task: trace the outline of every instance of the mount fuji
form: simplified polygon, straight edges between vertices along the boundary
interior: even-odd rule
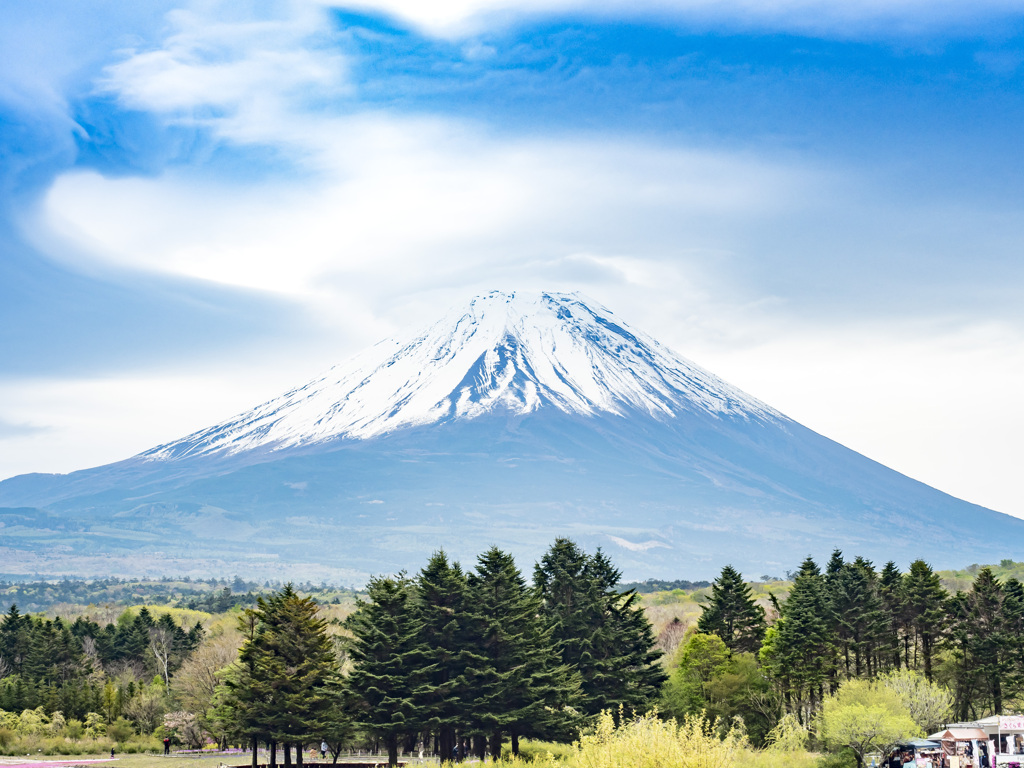
[[[556,535],[607,549],[627,576],[709,577],[728,561],[749,574],[781,574],[809,554],[824,555],[836,547],[880,561],[928,558],[935,566],[996,561],[1024,544],[1024,521],[959,500],[897,473],[806,428],[669,350],[598,304],[576,294],[491,292],[448,314],[421,334],[386,341],[298,388],[226,421],[117,463],[64,475],[22,475],[0,483],[1,546],[25,562],[66,564],[57,570],[119,570],[152,574],[187,571],[189,563],[246,574],[350,575],[418,568],[437,547],[467,561],[494,542],[525,558],[536,558]]]

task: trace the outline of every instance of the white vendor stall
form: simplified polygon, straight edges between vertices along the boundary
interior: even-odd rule
[[[965,768],[970,765],[976,768],[995,768],[1005,766],[1009,768],[1024,768],[1024,716],[1018,715],[993,716],[972,722],[949,724],[946,729],[927,738],[942,742],[949,768]]]

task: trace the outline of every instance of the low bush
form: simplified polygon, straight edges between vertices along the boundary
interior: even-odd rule
[[[847,747],[838,752],[821,755],[817,761],[815,768],[857,768],[857,762],[856,755],[853,750]]]
[[[547,759],[549,755],[555,758],[564,760],[572,754],[572,746],[568,744],[528,739],[521,739],[519,746],[519,757],[521,761],[532,762]],[[502,760],[511,760],[511,748],[509,744],[504,744],[502,750]]]
[[[66,737],[54,736],[44,736],[37,734],[13,734],[6,741],[0,738],[0,755],[10,756],[41,755],[51,756],[62,755],[74,755],[108,753],[115,744],[107,738],[74,740]],[[133,751],[156,750],[150,738],[145,744],[145,750],[137,748]]]
[[[572,745],[523,740],[518,758],[506,758],[508,768],[662,768],[667,765],[676,768],[851,768],[846,763],[822,766],[818,756],[802,748],[803,736],[794,728],[780,729],[768,749],[753,749],[741,729],[724,730],[719,723],[712,723],[702,716],[688,717],[681,723],[671,720],[661,720],[653,713],[616,726],[611,713],[603,713],[594,728]]]

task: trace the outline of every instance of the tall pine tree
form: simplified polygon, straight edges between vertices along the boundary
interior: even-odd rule
[[[397,765],[399,741],[402,737],[417,731],[422,724],[416,696],[424,671],[424,655],[419,647],[420,629],[414,605],[414,586],[403,574],[395,578],[373,578],[367,586],[368,602],[361,602],[345,624],[353,635],[350,653],[354,665],[347,681],[357,722],[375,737],[383,740],[388,751],[389,765]]]
[[[1015,638],[1010,637],[1003,611],[1005,595],[1002,586],[988,567],[980,569],[969,593],[959,593],[949,602],[953,619],[950,642],[956,666],[954,698],[958,716],[974,716],[979,711],[1002,712],[1005,695],[1004,686],[1007,681],[1012,682],[1019,660],[1014,653]],[[979,703],[985,703],[981,710],[977,708]]]
[[[766,626],[764,609],[754,601],[750,588],[742,579],[741,575],[730,565],[726,565],[711,587],[712,592],[708,603],[704,605],[697,626],[699,632],[717,634],[731,651],[756,653],[760,648]]]
[[[888,664],[895,668],[899,668],[901,661],[901,647],[900,640],[904,625],[904,608],[905,600],[903,575],[893,561],[888,561],[884,567],[879,577],[879,592],[886,618],[887,633],[884,643],[884,653],[888,655],[889,660]]]
[[[436,734],[438,753],[442,760],[450,759],[454,754],[460,727],[467,723],[472,706],[472,695],[467,678],[476,654],[476,641],[468,608],[466,577],[458,563],[450,563],[445,552],[439,551],[433,555],[418,575],[416,582],[416,601],[419,641],[425,655],[423,678],[417,694],[417,704],[428,728]]]
[[[915,641],[915,649],[919,649],[921,666],[926,677],[931,682],[933,678],[933,660],[937,644],[942,638],[945,625],[947,593],[942,587],[938,576],[926,562],[920,559],[913,562],[904,580],[903,592],[907,626],[912,633]],[[910,667],[910,658],[906,662]]]
[[[836,664],[836,637],[831,624],[831,615],[826,584],[816,563],[809,556],[801,565],[788,598],[782,606],[782,614],[762,652],[762,660],[769,672],[778,682],[788,710],[795,713],[806,723],[823,699],[827,683],[834,679]]]
[[[326,631],[326,622],[318,616],[318,606],[312,598],[299,596],[290,585],[266,599],[258,598],[257,609],[247,612],[240,621],[247,638],[240,652],[238,665],[225,680],[222,709],[234,732],[251,740],[284,741],[286,748],[286,764],[290,762],[290,746],[318,737],[325,725],[325,715],[336,716],[341,692],[340,672],[333,644]],[[297,759],[301,764],[301,749],[297,749]]]
[[[661,653],[654,649],[654,637],[649,623],[638,603],[638,595],[633,591],[619,594],[615,589],[621,574],[600,551],[589,557],[571,540],[559,537],[535,567],[534,582],[542,601],[542,612],[563,663],[579,672],[581,683],[581,708],[585,715],[592,716],[605,709],[644,712],[657,701],[665,676],[657,661]]]
[[[527,586],[511,555],[493,547],[478,558],[476,571],[468,576],[470,606],[479,640],[479,653],[473,660],[470,680],[473,704],[472,718],[481,732],[488,735],[490,753],[495,760],[500,759],[503,734],[511,737],[512,754],[518,754],[519,737],[524,735],[541,737],[564,736],[570,723],[566,714],[578,695],[578,682],[554,651],[550,630],[540,622],[540,601],[535,591]]]

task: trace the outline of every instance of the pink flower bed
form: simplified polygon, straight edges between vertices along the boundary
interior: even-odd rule
[[[102,758],[100,759],[69,760],[59,761],[34,761],[18,763],[10,763],[0,760],[0,768],[33,768],[69,766],[75,766],[114,761],[110,758]]]

